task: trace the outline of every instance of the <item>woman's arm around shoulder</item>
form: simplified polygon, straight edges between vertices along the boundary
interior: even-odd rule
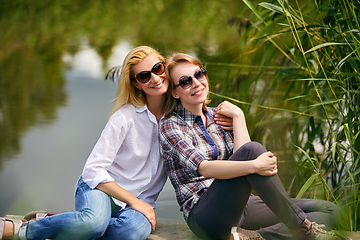
[[[251,141],[250,138],[246,123],[245,116],[243,112],[240,108],[233,104],[227,101],[225,101],[218,105],[216,109],[216,113],[219,114],[232,118],[233,123],[234,145],[233,152],[234,152],[240,147],[244,144]]]

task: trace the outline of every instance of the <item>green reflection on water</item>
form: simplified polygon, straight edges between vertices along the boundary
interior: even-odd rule
[[[146,44],[158,48],[164,55],[176,51],[195,53],[203,61],[207,61],[213,55],[226,50],[239,40],[238,25],[228,23],[244,12],[245,8],[241,1],[117,1],[113,0],[105,1],[89,1],[85,0],[71,1],[59,0],[55,1],[43,0],[27,1],[16,0],[14,1],[0,1],[0,23],[1,35],[0,42],[1,46],[0,53],[0,168],[2,168],[2,162],[21,151],[20,140],[22,135],[33,125],[50,123],[55,119],[58,109],[66,104],[66,98],[65,83],[62,75],[64,67],[62,56],[66,53],[73,55],[79,50],[84,39],[88,41],[90,47],[95,49],[105,63],[111,55],[113,47],[122,40],[128,41],[134,46]],[[231,62],[237,57],[237,51],[218,57],[217,61]],[[104,71],[112,66],[103,66]]]
[[[21,151],[20,140],[24,132],[31,127],[41,123],[42,124],[51,123],[56,117],[57,108],[66,104],[66,94],[64,90],[64,81],[61,74],[62,62],[58,53],[50,51],[42,54],[26,49],[17,49],[0,62],[0,109],[1,113],[0,126],[0,161],[8,158]]]

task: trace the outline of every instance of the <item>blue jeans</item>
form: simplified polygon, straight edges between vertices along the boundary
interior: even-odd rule
[[[21,240],[29,239],[34,240],[51,239],[55,240],[60,239],[74,239],[78,240],[91,239],[114,240],[118,239],[125,240],[133,240],[145,239],[151,234],[151,224],[144,215],[139,212],[132,209],[128,206],[122,208],[114,203],[111,197],[105,193],[97,189],[92,189],[80,178],[77,185],[75,196],[75,207],[76,211],[60,213],[46,218],[28,222],[27,226],[21,227],[19,234]]]

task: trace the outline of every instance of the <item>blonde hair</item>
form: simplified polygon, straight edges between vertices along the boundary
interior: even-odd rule
[[[131,50],[127,55],[124,60],[121,70],[117,91],[115,96],[113,108],[112,109],[110,115],[111,116],[118,110],[122,107],[127,104],[133,105],[137,107],[142,107],[147,103],[145,94],[140,90],[135,87],[130,81],[136,81],[135,76],[132,70],[133,66],[137,64],[145,58],[148,54],[154,54],[158,57],[160,61],[164,61],[164,57],[156,50],[150,47],[146,46],[140,46]]]
[[[165,61],[165,70],[166,76],[169,80],[169,84],[168,91],[171,94],[174,89],[174,81],[171,77],[171,71],[177,64],[187,62],[197,66],[203,69],[203,65],[200,60],[190,55],[182,53],[173,53],[173,54],[167,57]],[[175,98],[171,97],[172,100],[167,102],[165,106],[165,117],[170,117],[172,112],[176,106],[180,103],[180,100]],[[204,107],[208,102],[209,104],[209,99],[204,102]],[[208,77],[206,74],[206,78],[208,82]]]

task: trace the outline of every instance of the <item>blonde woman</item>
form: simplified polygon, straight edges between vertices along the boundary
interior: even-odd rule
[[[193,232],[200,237],[208,239],[302,239],[320,239],[333,236],[325,231],[325,226],[316,223],[325,224],[327,229],[333,229],[339,220],[339,211],[336,205],[328,201],[305,199],[290,199],[287,194],[277,174],[277,159],[275,155],[264,148],[261,144],[251,141],[247,128],[244,113],[240,108],[228,102],[223,102],[216,108],[206,107],[209,88],[207,72],[199,60],[186,54],[178,53],[166,58],[166,73],[170,80],[169,91],[177,102],[177,107],[166,109],[168,118],[160,123],[160,138],[161,150],[169,178],[175,190],[178,202],[188,225]],[[233,131],[227,131],[215,124],[217,113],[232,118],[233,122]],[[250,195],[253,189],[259,196]]]
[[[158,131],[158,123],[163,115],[167,89],[169,83],[164,74],[164,59],[155,49],[145,46],[140,46],[130,51],[127,55],[122,66],[117,93],[111,116],[94,148],[88,158],[76,187],[75,200],[76,211],[61,213],[33,221],[22,221],[5,218],[0,218],[0,239],[12,238],[29,239],[112,239],[131,239],[138,240],[147,238],[156,225],[156,218],[154,210],[155,202],[166,180],[166,175],[159,152]],[[116,77],[120,69],[113,69],[112,75]]]

